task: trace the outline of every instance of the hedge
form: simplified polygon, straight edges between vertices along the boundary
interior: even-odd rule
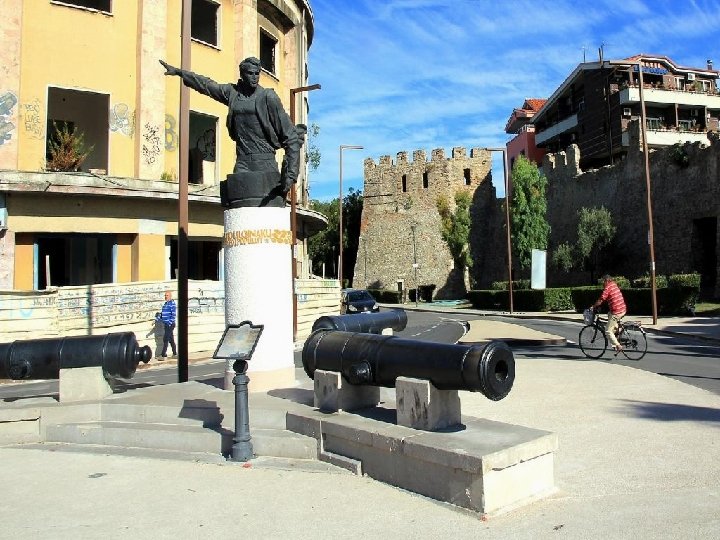
[[[400,293],[396,290],[374,289],[368,289],[370,293],[378,302],[386,303],[397,304],[401,303]]]

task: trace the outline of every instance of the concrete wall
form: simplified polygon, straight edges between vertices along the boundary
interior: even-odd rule
[[[154,316],[162,307],[165,290],[171,290],[177,300],[177,281],[147,281],[137,283],[63,287],[39,291],[0,290],[0,342],[48,337],[106,334],[112,332],[134,331],[140,345],[150,345],[154,353],[162,344],[162,327],[154,324]],[[222,282],[190,280],[188,284],[188,335],[189,353],[214,352],[225,327],[225,305],[224,286]],[[296,289],[298,296],[298,340],[302,341],[309,335],[312,324],[321,315],[339,315],[340,288],[337,280],[297,280]]]

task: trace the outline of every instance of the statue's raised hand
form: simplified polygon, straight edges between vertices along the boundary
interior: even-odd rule
[[[179,75],[181,71],[177,68],[168,64],[162,60],[158,60],[161,64],[166,70],[165,75]]]

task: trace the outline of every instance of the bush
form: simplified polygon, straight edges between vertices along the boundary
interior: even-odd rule
[[[368,289],[374,298],[379,302],[385,303],[400,304],[402,299],[399,292],[395,290],[375,289]]]
[[[504,310],[508,308],[509,304],[508,295],[508,291],[484,290],[472,290],[468,292],[468,298],[474,309],[495,309]]]
[[[514,290],[529,290],[531,286],[531,281],[528,279],[522,279],[518,280],[513,280],[512,285]],[[502,290],[508,290],[508,281],[499,281],[491,283],[491,290],[501,291]]]
[[[631,287],[631,283],[629,279],[623,276],[612,276],[611,274],[611,279],[616,283],[621,290],[629,289]],[[604,278],[600,277],[597,282],[601,288],[604,286],[603,279]]]
[[[651,277],[649,274],[645,274],[645,275],[638,278],[632,280],[632,288],[652,288]],[[656,275],[656,288],[664,288],[668,286],[668,277],[661,275]]]
[[[690,287],[694,287],[699,290],[701,281],[701,277],[699,273],[692,273],[688,274],[678,274],[670,275],[667,280],[667,286],[671,288],[682,287],[686,286]]]
[[[513,310],[528,311],[555,311],[573,308],[571,296],[569,287],[539,290],[523,289],[513,292]],[[504,290],[474,290],[468,292],[468,298],[475,309],[498,309],[507,310],[509,306],[509,292]]]
[[[599,297],[602,291],[602,287],[585,286],[587,287],[575,287],[570,290],[573,305],[577,313],[582,313],[587,308],[595,303]]]

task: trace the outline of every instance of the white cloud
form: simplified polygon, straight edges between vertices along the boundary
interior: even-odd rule
[[[344,185],[362,190],[362,162],[367,156],[377,161],[380,156],[443,147],[448,155],[452,147],[502,146],[509,138],[503,128],[513,108],[520,106],[525,99],[548,97],[580,62],[597,60],[599,46],[604,45],[605,58],[622,58],[643,52],[667,55],[681,65],[702,67],[715,50],[717,28],[720,28],[720,3],[715,0],[678,1],[672,0],[603,0],[589,4],[583,0],[560,0],[548,3],[526,0],[312,0],[315,22],[315,39],[310,51],[310,83],[320,82],[323,89],[310,95],[310,121],[319,124],[322,130],[316,142],[322,154],[320,170],[311,173],[311,197],[325,199],[337,196],[339,144],[360,144],[365,149],[344,153]],[[495,173],[495,181],[502,183],[502,174]]]

